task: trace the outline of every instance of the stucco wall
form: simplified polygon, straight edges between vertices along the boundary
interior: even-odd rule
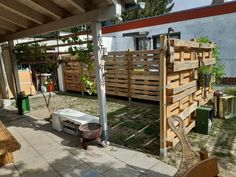
[[[177,32],[181,32],[181,38],[186,39],[197,38],[202,36],[206,36],[213,41],[219,45],[220,51],[220,56],[221,62],[225,65],[226,69],[226,77],[236,77],[236,17],[236,13],[229,14],[215,16],[202,18],[178,22],[171,23],[149,27],[135,29],[123,31],[112,33],[104,34],[105,37],[111,37],[112,42],[109,44],[113,44],[108,47],[113,51],[120,51],[129,49],[134,50],[134,39],[131,37],[125,37],[121,36],[125,33],[136,32],[148,31],[150,38],[151,36],[167,32],[168,27],[174,28]],[[106,46],[106,43],[103,44]]]

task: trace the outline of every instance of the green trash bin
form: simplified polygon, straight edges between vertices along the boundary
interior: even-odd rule
[[[25,95],[24,93],[20,93],[18,96],[17,101],[18,113],[19,115],[23,115],[31,111],[30,110],[29,96]]]
[[[208,134],[210,129],[211,129],[213,116],[213,108],[209,106],[201,106],[197,108],[196,113],[195,130],[198,133],[202,134],[206,134],[206,135]]]

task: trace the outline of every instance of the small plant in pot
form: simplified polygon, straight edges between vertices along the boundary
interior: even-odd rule
[[[201,66],[198,71],[199,75],[198,80],[198,86],[201,87],[209,87],[211,84],[213,80],[212,78],[213,76],[212,72],[212,68],[208,66]]]
[[[206,87],[213,86],[220,83],[223,77],[225,72],[224,71],[224,65],[220,63],[219,59],[220,53],[217,44],[215,48],[213,48],[213,52],[212,54],[216,61],[212,66],[203,66],[199,67],[198,71],[199,75],[198,80],[198,86],[201,87]],[[197,39],[197,42],[204,43],[211,43],[213,42],[209,40],[208,37],[201,37]]]

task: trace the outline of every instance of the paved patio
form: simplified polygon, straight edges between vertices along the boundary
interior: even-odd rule
[[[14,153],[15,163],[0,168],[0,176],[3,177],[76,177],[80,176],[87,177],[166,177],[172,176],[176,171],[176,169],[146,154],[139,152],[112,145],[106,148],[102,148],[95,146],[89,146],[87,151],[81,149],[79,137],[72,136],[65,133],[57,132],[53,130],[50,122],[29,115],[19,116],[15,110],[0,109],[0,120],[7,126],[9,130],[21,144],[22,148]]]

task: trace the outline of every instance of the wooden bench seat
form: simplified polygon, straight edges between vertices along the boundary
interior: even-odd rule
[[[13,152],[20,149],[21,147],[21,146],[18,141],[14,138],[1,121],[0,122],[0,166],[7,165],[5,164],[13,163]]]

